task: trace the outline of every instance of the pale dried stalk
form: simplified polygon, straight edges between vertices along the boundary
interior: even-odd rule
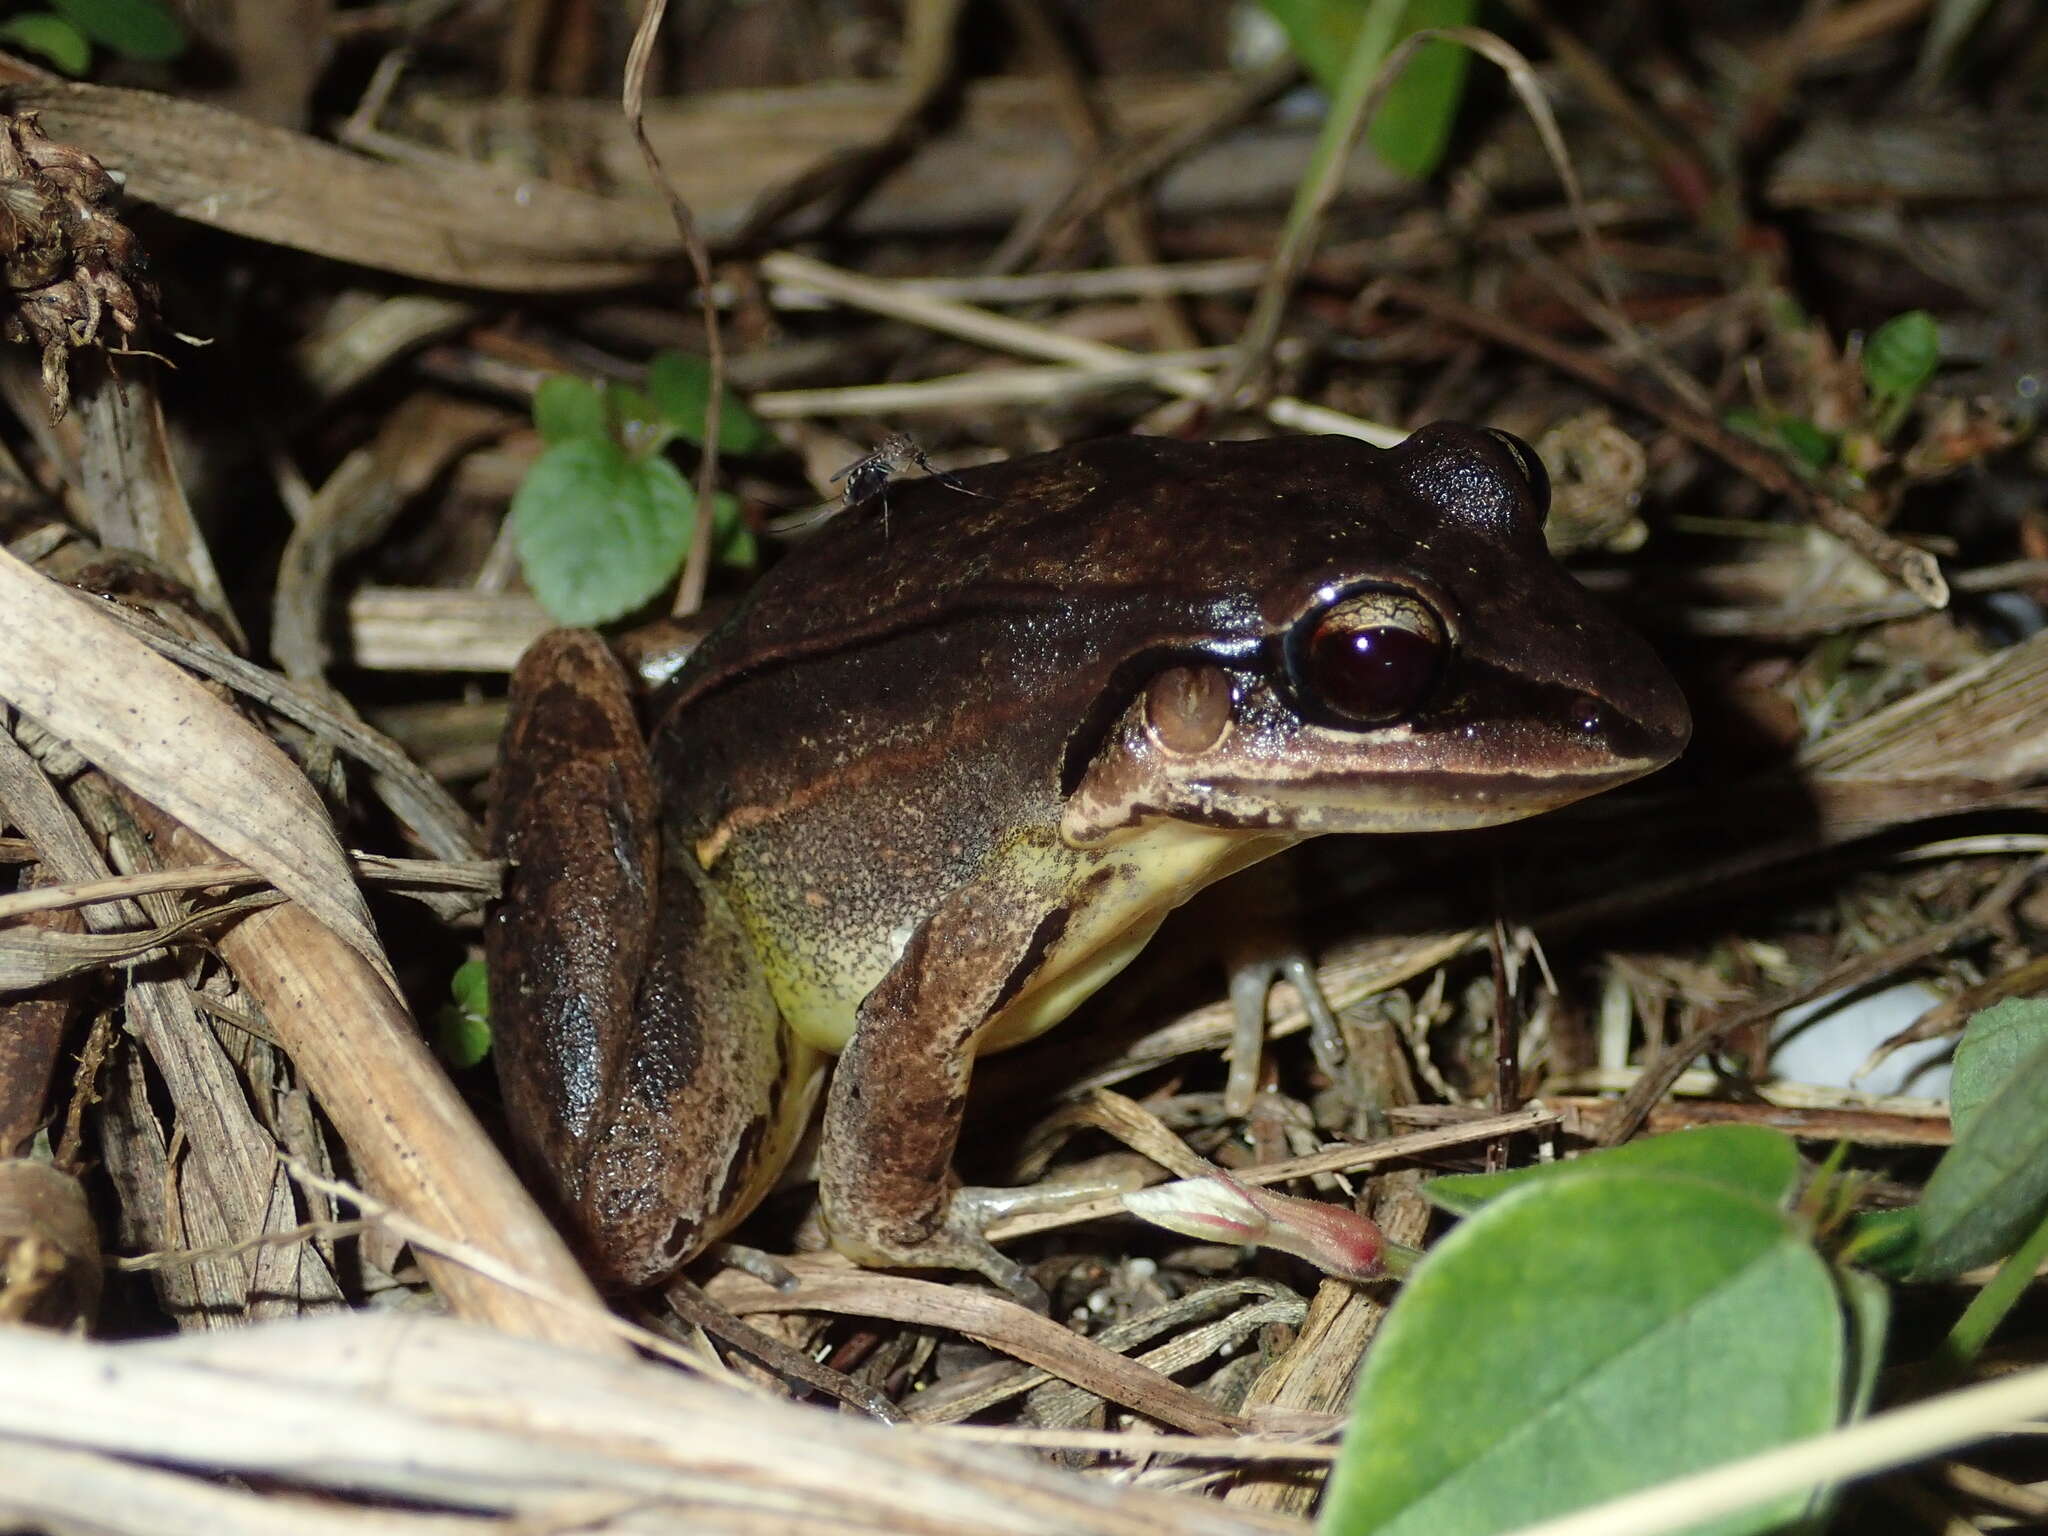
[[[1474,1119],[1439,1129],[1426,1130],[1371,1143],[1338,1145],[1306,1156],[1234,1170],[1233,1177],[1244,1183],[1260,1186],[1329,1173],[1354,1172],[1373,1166],[1512,1135],[1541,1131],[1557,1124],[1559,1113],[1537,1104],[1506,1114]],[[1059,1210],[1006,1217],[988,1225],[988,1237],[999,1241],[1121,1214],[1124,1208],[1121,1194],[1084,1201]]]
[[[355,665],[375,670],[508,673],[529,644],[554,624],[543,608],[529,595],[442,588],[368,588],[355,590],[347,607],[351,659]]]
[[[268,878],[352,945],[395,992],[396,984],[324,807],[296,765],[235,711],[113,622],[98,605],[42,575],[0,549],[0,608],[9,618],[0,629],[0,696],[108,773]]]
[[[216,947],[245,989],[257,1000],[304,1081],[344,1139],[367,1184],[423,1225],[501,1257],[541,1287],[597,1312],[602,1308],[583,1273],[428,1051],[404,1006],[363,959],[293,903],[253,914],[222,935]],[[438,1290],[456,1312],[512,1331],[612,1351],[622,1348],[600,1321],[497,1284],[462,1265],[424,1254],[421,1259]],[[155,828],[157,845],[174,861],[213,862],[219,855],[191,831],[166,819]]]
[[[186,1471],[279,1480],[349,1499],[435,1502],[520,1521],[524,1529],[983,1533],[1148,1536],[1161,1529],[1220,1536],[1305,1527],[1239,1519],[1210,1502],[1103,1484],[1004,1454],[768,1400],[632,1360],[606,1359],[430,1318],[359,1314],[158,1343],[98,1346],[28,1333],[0,1333],[0,1379],[36,1382],[36,1393],[0,1396],[0,1467],[38,1446],[145,1461]],[[157,1533],[152,1504],[113,1509],[86,1484],[68,1498],[40,1478],[34,1495],[65,1511],[99,1511],[106,1531]],[[29,1514],[20,1483],[0,1475],[0,1514]],[[254,1508],[269,1507],[273,1495],[247,1495]]]
[[[792,419],[812,416],[966,411],[1001,406],[1057,404],[1090,394],[1147,382],[1160,366],[1200,368],[1227,358],[1228,349],[1212,348],[1147,356],[1127,366],[1014,368],[994,369],[907,382],[763,392],[751,397],[753,412],[766,419]]]
[[[968,306],[931,298],[886,281],[865,277],[787,252],[773,252],[761,260],[761,273],[772,281],[825,295],[843,303],[1002,350],[1087,367],[1135,368],[1147,362],[1142,354],[1075,337]],[[1275,396],[1263,403],[1264,414],[1277,425],[1293,430],[1344,435],[1391,447],[1406,435],[1398,430],[1286,396]],[[1214,379],[1198,370],[1159,363],[1146,376],[1163,391],[1191,400],[1206,400],[1214,388]]]

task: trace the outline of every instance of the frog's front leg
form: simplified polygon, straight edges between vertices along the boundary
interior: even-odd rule
[[[977,1037],[990,1019],[1021,990],[1066,924],[1066,913],[1020,909],[977,882],[953,894],[912,936],[900,957],[861,1005],[851,1039],[839,1058],[828,1093],[819,1166],[824,1222],[836,1247],[863,1264],[966,1269],[981,1273],[1019,1298],[1043,1308],[1044,1295],[1020,1265],[995,1249],[981,1234],[989,1210],[979,1191],[960,1189],[951,1169],[963,1120]]]
[[[601,640],[588,632],[558,631],[535,643],[513,674],[511,709],[491,817],[492,851],[511,861],[506,890],[486,926],[496,1060],[510,1129],[528,1168],[542,1180],[600,1282],[630,1290],[660,1281],[741,1217],[772,1183],[808,1115],[817,1070],[815,1054],[788,1035],[740,927],[682,839],[663,836],[658,794],[624,674]]]

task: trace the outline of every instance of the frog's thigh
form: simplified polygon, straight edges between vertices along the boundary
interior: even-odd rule
[[[1022,1273],[981,1239],[977,1224],[953,1210],[951,1165],[963,1117],[977,1033],[1002,1004],[1017,993],[1064,926],[1064,914],[1022,910],[982,885],[972,884],[951,896],[913,935],[896,964],[863,1002],[852,1037],[832,1075],[824,1121],[819,1184],[825,1220],[836,1246],[861,1262],[972,1268],[1013,1286]]]
[[[657,794],[623,674],[600,640],[584,631],[556,631],[529,647],[514,673],[489,825],[491,852],[510,861],[503,898],[491,908],[484,935],[492,992],[493,1050],[511,1127],[522,1154],[538,1169],[570,1169],[592,1133],[647,959],[658,875]]]
[[[817,1077],[814,1054],[783,1036],[777,1013],[730,912],[689,856],[662,858],[657,796],[623,673],[595,635],[558,631],[534,645],[517,670],[491,830],[493,851],[514,861],[505,893],[485,929],[493,989],[493,1047],[512,1133],[529,1168],[545,1180],[600,1279],[630,1287],[659,1279],[746,1212],[787,1157]]]

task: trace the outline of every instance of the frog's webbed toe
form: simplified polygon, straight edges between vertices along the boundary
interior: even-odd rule
[[[1013,1206],[1014,1191],[998,1188],[956,1187],[937,1226],[923,1235],[892,1241],[882,1234],[866,1233],[858,1244],[848,1243],[835,1228],[834,1239],[844,1251],[853,1251],[863,1264],[907,1268],[960,1270],[980,1274],[1023,1305],[1042,1314],[1049,1311],[1050,1299],[1022,1264],[998,1250],[982,1233],[990,1220]]]

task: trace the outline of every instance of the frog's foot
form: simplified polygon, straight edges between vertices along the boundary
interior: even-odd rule
[[[1022,1304],[1042,1314],[1049,1310],[1049,1299],[1024,1266],[995,1248],[982,1233],[989,1221],[1020,1209],[1018,1198],[1029,1190],[965,1187],[954,1191],[937,1226],[922,1235],[877,1231],[849,1232],[843,1224],[827,1226],[836,1249],[868,1267],[957,1269],[981,1274]]]
[[[1298,991],[1310,1021],[1312,1047],[1320,1065],[1332,1075],[1341,1068],[1345,1052],[1341,1031],[1310,957],[1295,939],[1274,939],[1262,933],[1251,943],[1232,946],[1226,957],[1234,1021],[1225,1098],[1226,1113],[1240,1116],[1249,1111],[1258,1085],[1260,1059],[1267,1028],[1269,991],[1276,980],[1286,980]]]

